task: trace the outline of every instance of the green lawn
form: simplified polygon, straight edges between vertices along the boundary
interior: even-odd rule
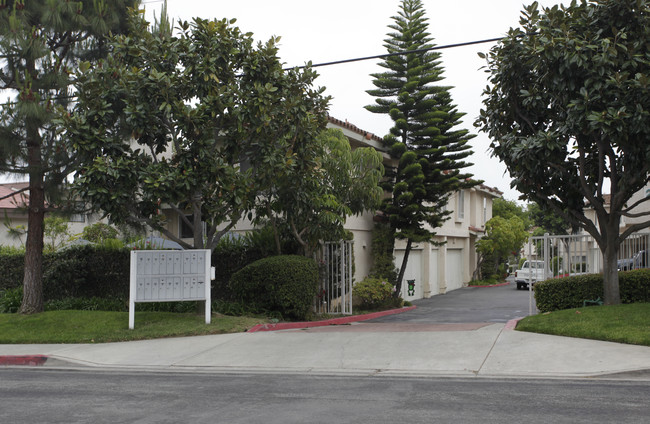
[[[259,323],[267,322],[264,318],[224,316],[216,314],[212,317],[211,324],[206,325],[204,315],[161,312],[135,312],[135,330],[128,330],[128,312],[118,312],[65,310],[63,311],[51,311],[32,315],[10,314],[0,314],[0,344],[61,343],[98,343],[173,337],[243,332]]]
[[[584,308],[550,312],[524,318],[517,325],[516,330],[556,335],[607,341],[650,346],[650,303],[638,303],[634,304],[607,306],[592,306]]]

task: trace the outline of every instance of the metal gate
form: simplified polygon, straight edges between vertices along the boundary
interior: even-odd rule
[[[525,253],[529,259],[537,259],[543,267],[543,280],[583,274],[603,273],[603,256],[594,238],[589,234],[571,235],[545,235],[531,238]],[[620,271],[650,267],[649,255],[650,249],[650,233],[634,233],[626,238],[620,245],[617,263],[618,269]],[[532,314],[532,284],[529,280],[529,314]]]
[[[544,264],[544,279],[590,273],[599,273],[603,271],[603,259],[601,251],[591,235],[550,235],[546,234],[543,236],[531,237],[527,252],[528,258],[541,260]],[[626,238],[620,245],[617,265],[620,271],[642,268],[648,268],[648,246],[650,242],[650,233],[635,233]]]
[[[327,314],[352,314],[353,261],[353,241],[342,241],[338,242],[324,242],[321,247],[319,262],[320,268],[320,283],[315,301],[314,310],[316,313]]]

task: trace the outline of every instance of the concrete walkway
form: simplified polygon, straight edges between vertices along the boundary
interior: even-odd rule
[[[384,375],[487,377],[616,378],[650,380],[650,347],[645,347],[512,331],[513,323],[468,323],[446,324],[414,323],[373,323],[353,322],[345,325],[298,329],[102,344],[55,345],[0,345],[0,365],[27,363],[49,367],[95,367],[103,369],[136,369],[140,370],[269,373]]]

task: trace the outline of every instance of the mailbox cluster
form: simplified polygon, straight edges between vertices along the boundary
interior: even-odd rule
[[[210,250],[193,250],[181,251],[159,250],[136,250],[131,252],[131,266],[129,316],[129,328],[134,329],[134,320],[135,302],[191,301],[205,300],[206,323],[210,323],[211,309],[211,300],[210,285],[211,279]]]
[[[135,301],[140,302],[148,302],[179,300],[205,300],[206,281],[205,274],[206,258],[203,251],[139,251],[136,257],[136,286]]]

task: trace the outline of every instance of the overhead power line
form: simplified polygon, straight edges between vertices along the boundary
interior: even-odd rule
[[[466,46],[486,43],[495,42],[503,39],[505,37],[498,37],[500,38],[495,38],[461,43],[451,44],[420,49],[403,51],[378,55],[363,57],[327,62],[316,64],[308,66],[313,68],[334,65],[342,64],[375,59],[381,59],[393,56],[397,56],[416,53],[421,53],[425,52]],[[286,68],[285,70],[294,69],[302,69],[308,67],[306,64],[301,66],[298,66]]]

